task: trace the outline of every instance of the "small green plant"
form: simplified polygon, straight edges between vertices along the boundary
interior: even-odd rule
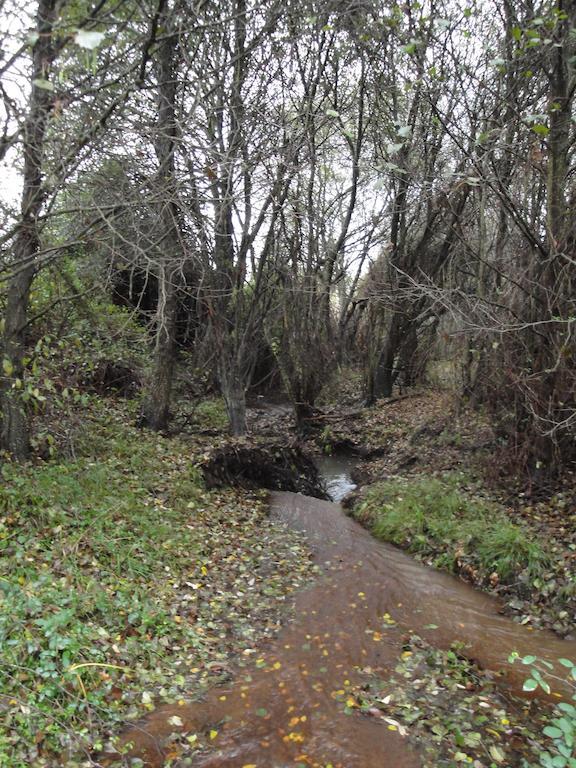
[[[228,428],[228,418],[224,401],[222,398],[213,397],[201,401],[196,408],[194,415],[198,425],[205,429],[223,431]]]
[[[322,431],[320,435],[320,445],[321,443],[323,453],[327,455],[331,455],[333,451],[333,436],[330,427],[326,426]]]
[[[551,740],[552,745],[549,750],[542,750],[539,754],[540,765],[544,768],[576,768],[576,751],[575,747],[576,733],[576,705],[565,701],[560,703],[555,706],[556,717],[552,718],[549,724],[544,727],[542,733]],[[557,662],[568,671],[564,678],[556,674],[554,665],[548,661],[532,655],[522,657],[514,651],[509,658],[509,663],[519,662],[530,667],[530,676],[523,682],[523,690],[529,692],[535,691],[539,688],[547,694],[551,694],[551,688],[549,680],[555,680],[572,691],[571,700],[576,703],[576,664],[569,659],[561,658]]]

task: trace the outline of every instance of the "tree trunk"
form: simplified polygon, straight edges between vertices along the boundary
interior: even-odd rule
[[[229,419],[231,434],[235,436],[244,436],[247,430],[246,419],[246,386],[236,368],[233,362],[221,366],[220,384],[222,393],[224,398]]]
[[[167,431],[169,423],[171,398],[176,364],[176,326],[178,306],[175,276],[164,267],[159,278],[159,290],[157,318],[156,341],[154,355],[153,371],[148,384],[147,397],[144,408],[145,424],[154,431]]]
[[[7,305],[3,345],[5,362],[2,395],[2,447],[18,460],[25,460],[29,454],[30,444],[29,427],[25,404],[22,395],[24,375],[25,335],[30,289],[35,270],[32,264],[37,246],[22,236],[16,250],[17,257],[27,259],[31,265],[11,278],[8,289]]]
[[[374,401],[380,398],[384,398],[391,397],[395,378],[395,362],[401,337],[401,330],[397,314],[394,313],[386,340],[379,357],[374,376],[374,380],[372,390],[372,396]]]
[[[25,334],[27,326],[30,290],[37,267],[37,256],[39,245],[39,233],[38,218],[44,198],[42,186],[43,155],[46,126],[52,103],[52,92],[42,86],[49,78],[51,66],[56,55],[52,43],[52,33],[57,16],[56,0],[39,0],[37,8],[37,25],[38,37],[32,53],[31,92],[23,139],[24,167],[20,225],[15,239],[13,269],[7,288],[7,301],[3,342],[3,376],[0,394],[2,413],[1,446],[16,459],[24,459],[28,456],[30,447],[30,433],[24,402],[21,396],[23,390],[25,347]]]
[[[373,390],[372,395],[374,401],[380,398],[387,398],[392,396],[393,385],[394,381],[393,376],[394,369],[395,351],[389,339],[383,349],[375,373]]]
[[[399,357],[399,366],[402,386],[408,388],[413,386],[417,376],[416,364],[418,351],[418,338],[416,330],[415,323],[408,319],[407,324],[408,325],[402,344]]]
[[[160,204],[159,217],[164,235],[160,247],[164,250],[159,256],[159,289],[156,326],[156,338],[152,374],[148,383],[144,409],[145,423],[154,431],[166,431],[169,423],[171,398],[176,367],[176,339],[178,304],[178,289],[183,268],[184,257],[180,234],[177,183],[175,177],[175,149],[178,133],[175,111],[176,93],[175,55],[179,40],[171,28],[173,11],[167,2],[160,17],[160,24],[165,33],[157,52],[158,92],[158,113],[155,149],[159,164],[157,181]]]
[[[315,398],[310,392],[302,391],[296,398],[294,404],[294,411],[296,422],[296,427],[299,432],[306,432],[310,424],[310,420],[315,414]]]

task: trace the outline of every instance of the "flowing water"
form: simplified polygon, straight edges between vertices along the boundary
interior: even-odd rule
[[[289,493],[272,494],[272,515],[282,522],[305,533],[323,574],[315,585],[298,596],[294,620],[287,624],[269,648],[254,658],[253,667],[240,669],[234,685],[213,691],[206,701],[180,707],[161,707],[127,733],[137,753],[150,766],[163,766],[162,740],[176,729],[167,721],[176,713],[188,731],[211,727],[218,731],[212,753],[197,756],[193,764],[202,767],[281,768],[298,765],[341,768],[407,768],[420,765],[418,756],[400,736],[365,715],[345,715],[341,690],[360,680],[360,670],[370,667],[384,677],[395,665],[402,648],[402,634],[414,631],[438,646],[448,648],[455,639],[468,645],[468,654],[486,668],[506,671],[505,684],[517,689],[520,671],[505,662],[512,649],[552,660],[562,657],[576,658],[576,643],[561,640],[549,633],[532,631],[500,615],[498,602],[453,577],[422,566],[396,548],[376,541],[366,530],[345,515],[340,505]],[[382,620],[389,613],[398,624],[392,628]]]
[[[357,486],[352,479],[351,474],[353,468],[357,461],[350,457],[346,457],[331,455],[326,455],[316,460],[317,466],[326,486],[327,491],[332,501],[339,502],[343,499],[350,493],[355,490]]]

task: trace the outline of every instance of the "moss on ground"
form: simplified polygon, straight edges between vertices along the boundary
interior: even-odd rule
[[[312,573],[308,553],[298,535],[268,522],[263,495],[232,491],[206,492],[193,462],[203,449],[176,439],[168,440],[127,426],[127,411],[93,400],[83,418],[83,434],[73,441],[76,458],[63,464],[57,461],[25,466],[4,465],[0,502],[0,643],[3,651],[0,669],[0,764],[18,768],[79,763],[112,742],[124,722],[139,717],[158,702],[172,702],[199,694],[214,683],[228,679],[235,656],[276,631],[291,595]]]

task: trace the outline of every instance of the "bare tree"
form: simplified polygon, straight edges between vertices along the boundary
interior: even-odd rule
[[[141,78],[157,26],[154,21],[143,38],[130,33],[131,45],[121,53],[129,61],[121,70],[127,81],[119,93],[111,88],[116,82],[118,58],[103,56],[100,66],[93,72],[86,69],[77,50],[95,51],[105,36],[93,29],[102,14],[108,14],[120,8],[116,2],[101,2],[82,19],[70,33],[62,35],[59,30],[69,28],[67,3],[39,0],[35,12],[35,29],[29,37],[27,45],[20,47],[4,66],[3,76],[18,79],[28,92],[26,104],[21,111],[15,104],[8,107],[14,117],[22,111],[22,124],[14,129],[18,139],[11,142],[13,151],[20,152],[23,159],[22,187],[20,209],[16,219],[6,226],[5,242],[11,244],[4,256],[4,269],[7,274],[6,303],[3,338],[3,375],[1,391],[2,415],[2,447],[17,458],[25,458],[29,450],[29,428],[26,410],[25,351],[30,289],[36,273],[53,255],[50,249],[43,253],[42,234],[59,189],[79,167],[96,140],[105,130],[110,118],[126,100]],[[65,86],[59,85],[57,63],[65,61],[75,66]],[[28,46],[32,48],[27,78],[19,71],[20,65],[28,63]],[[135,18],[129,13],[120,26],[126,28]],[[91,118],[87,126],[83,123],[88,113]],[[50,184],[47,180],[47,167],[51,172]]]
[[[144,411],[146,423],[156,431],[167,430],[171,397],[174,380],[176,360],[178,301],[178,290],[187,259],[183,218],[180,208],[179,194],[175,154],[180,133],[176,114],[177,104],[178,66],[180,59],[179,15],[177,9],[166,0],[161,9],[159,20],[162,36],[155,53],[157,76],[157,125],[154,142],[158,165],[153,187],[157,200],[159,229],[156,251],[160,252],[157,268],[157,282],[158,286],[154,358],[152,370],[148,383]]]

